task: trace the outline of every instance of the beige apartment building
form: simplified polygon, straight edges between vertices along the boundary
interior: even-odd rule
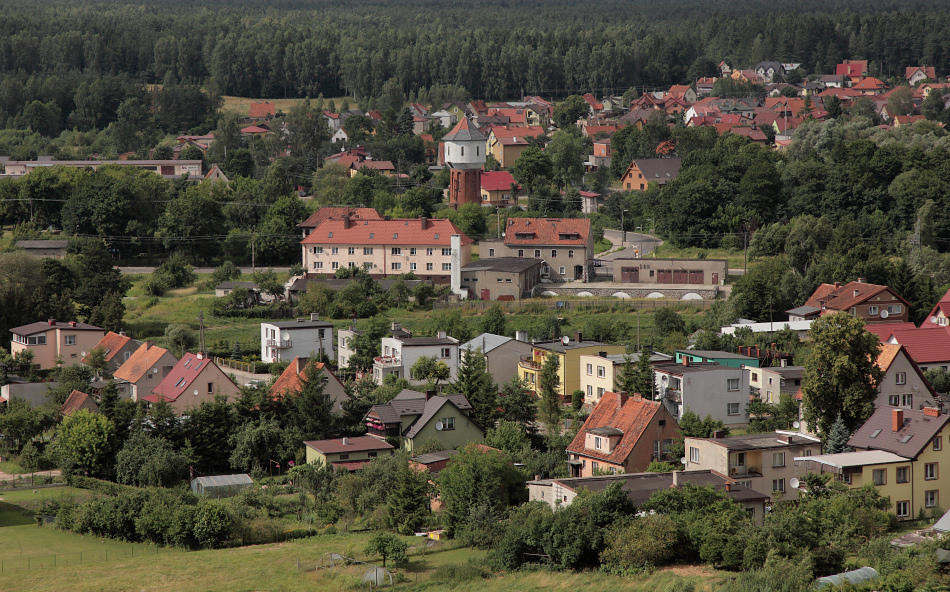
[[[797,474],[794,458],[821,455],[821,441],[817,438],[793,432],[777,432],[713,438],[685,438],[686,461],[686,471],[711,470],[723,474],[743,485],[756,491],[770,495],[773,501],[797,499],[799,491],[790,483]]]
[[[84,160],[66,161],[54,160],[49,157],[42,157],[35,161],[8,161],[0,164],[4,170],[2,176],[17,178],[30,173],[39,168],[47,168],[57,166],[69,168],[79,168],[95,170],[102,166],[113,165],[132,167],[156,173],[165,177],[176,178],[181,177],[187,174],[191,177],[201,179],[202,171],[202,161],[198,160]]]
[[[60,365],[74,365],[82,362],[83,357],[91,351],[107,333],[103,328],[75,321],[63,322],[51,319],[45,322],[37,322],[11,329],[12,335],[11,353],[15,355],[26,350],[33,352],[33,363],[41,369],[49,369]]]
[[[635,352],[630,354],[588,354],[580,356],[580,388],[585,394],[585,404],[596,405],[604,393],[615,391],[615,379],[621,373],[628,355],[632,364],[637,365],[640,354]],[[672,356],[661,353],[652,353],[651,362],[672,360]],[[640,393],[644,398],[653,399],[653,393]]]
[[[340,267],[361,268],[377,279],[412,272],[420,279],[434,283],[449,284],[454,265],[460,269],[471,261],[471,247],[473,240],[465,235],[451,221],[443,219],[432,220],[422,217],[415,219],[371,220],[353,220],[345,216],[339,219],[330,218],[323,221],[302,241],[303,263],[308,273],[333,275]]]

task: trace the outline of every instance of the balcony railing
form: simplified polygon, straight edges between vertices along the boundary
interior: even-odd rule
[[[729,475],[733,477],[756,476],[760,476],[762,475],[760,467],[756,467],[741,465],[732,465],[729,470]]]
[[[385,368],[388,367],[401,367],[402,365],[401,358],[396,356],[380,356],[374,358],[374,366],[377,366]]]
[[[533,356],[522,356],[519,365],[523,367],[535,370],[541,370],[541,364],[535,362]]]
[[[662,397],[671,401],[678,403],[682,402],[682,391],[677,389],[668,388],[663,391]]]
[[[270,347],[283,349],[292,347],[292,340],[276,340],[270,339],[266,341],[267,347]]]

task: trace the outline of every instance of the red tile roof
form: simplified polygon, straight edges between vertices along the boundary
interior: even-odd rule
[[[242,134],[267,134],[270,130],[257,126],[252,125],[241,129]]]
[[[358,170],[364,168],[382,171],[394,171],[395,167],[393,163],[387,160],[381,161],[364,160],[350,164],[350,168]]]
[[[373,436],[362,436],[346,438],[346,445],[343,438],[315,441],[305,441],[304,444],[313,449],[324,454],[334,454],[352,452],[392,450],[394,447],[385,441]]]
[[[866,330],[877,335],[882,342],[887,342],[895,331],[913,331],[918,328],[911,322],[902,322],[900,323],[872,323],[865,326]]]
[[[326,206],[320,208],[304,221],[298,224],[297,227],[316,228],[323,221],[330,218],[342,218],[347,215],[352,219],[366,220],[367,219],[377,220],[382,218],[374,208],[350,207],[338,207]]]
[[[934,328],[902,328],[892,329],[887,341],[895,341],[903,346],[912,359],[918,364],[925,365],[950,362],[950,327],[940,326]]]
[[[623,464],[655,416],[661,409],[663,403],[643,399],[636,395],[628,397],[623,402],[620,393],[605,392],[571,443],[567,448],[567,452],[579,454],[589,457],[602,459],[613,464]],[[586,447],[586,433],[593,429],[610,427],[623,432],[619,442],[610,453],[590,449]]]
[[[834,96],[848,98],[855,98],[863,96],[861,93],[850,88],[841,88],[834,87],[826,89],[817,95],[819,97]]]
[[[481,189],[487,191],[502,191],[510,189],[512,183],[516,183],[513,177],[508,171],[487,171],[482,173],[480,177]]]
[[[597,102],[595,97],[590,93],[585,93],[582,98],[589,104],[589,106],[595,110],[603,110],[603,103]]]
[[[852,87],[853,90],[879,90],[885,87],[885,84],[880,80],[873,77],[868,77],[863,79],[857,84]]]
[[[105,360],[110,361],[117,354],[119,350],[131,341],[131,337],[110,331],[103,336],[93,349],[100,348],[105,352]],[[91,350],[81,361],[88,362],[92,353]]]
[[[282,399],[289,391],[298,391],[303,387],[306,375],[305,370],[308,365],[308,358],[304,357],[295,357],[274,383],[269,392],[270,397],[275,400]],[[309,362],[314,365],[318,371],[324,371],[333,379],[340,383],[338,378],[327,368],[323,362],[319,363]]]
[[[131,383],[136,383],[169,351],[160,347],[144,343],[114,372],[114,377],[121,380],[125,380]]]
[[[504,241],[505,245],[586,245],[591,231],[590,219],[532,218],[509,218],[507,222]]]
[[[935,68],[933,67],[905,67],[905,78],[909,79],[915,74],[917,70],[922,70],[927,79],[936,79]]]
[[[842,286],[837,286],[833,284],[821,284],[812,296],[806,301],[805,305],[821,309],[847,311],[853,306],[862,303],[884,291],[889,291],[909,308],[909,303],[886,286],[854,281]]]
[[[861,61],[857,62],[837,64],[835,75],[838,76],[843,76],[856,77],[861,76],[866,69],[866,61]]]
[[[344,228],[344,220],[330,218],[320,223],[301,243],[318,245],[331,244],[360,245],[417,245],[450,246],[451,234],[461,234],[462,244],[474,242],[448,219],[427,220],[424,230],[420,219],[368,220],[350,223],[349,228]]]
[[[616,131],[627,126],[624,124],[604,124],[602,125],[587,125],[582,130],[584,135],[591,137],[598,133],[605,132],[612,135]]]
[[[251,103],[249,107],[249,118],[258,119],[275,116],[276,112],[274,103]]]
[[[545,134],[543,127],[539,126],[514,127],[493,125],[487,130],[488,135],[494,134],[495,138],[500,140],[506,137],[510,138],[513,137],[532,137]]]
[[[97,410],[99,406],[91,399],[90,395],[74,389],[70,394],[65,402],[60,409],[60,413],[66,416],[70,415],[81,409],[88,399]]]
[[[210,367],[215,365],[213,361],[204,356],[200,360],[195,353],[186,353],[184,356],[172,370],[153,391],[154,395],[143,398],[148,401],[157,401],[159,396],[169,402],[177,400],[180,395],[188,390],[198,377]]]
[[[933,309],[925,322],[922,326],[927,325],[932,325],[929,317],[935,316],[939,311],[943,311],[944,315],[950,317],[950,290],[948,290],[938,302]]]

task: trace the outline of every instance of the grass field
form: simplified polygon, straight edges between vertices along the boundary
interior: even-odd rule
[[[743,251],[732,251],[724,249],[678,248],[677,248],[668,243],[664,243],[657,248],[655,252],[657,258],[683,258],[694,259],[699,258],[701,254],[705,254],[705,259],[727,259],[729,264],[730,270],[742,269],[744,264],[744,255]],[[751,257],[748,262],[750,267],[754,265],[754,261]]]
[[[277,111],[287,112],[302,99],[259,99],[243,97],[229,96],[223,96],[224,102],[222,109],[236,112],[239,116],[247,116],[249,112],[249,107],[251,103],[267,102],[274,103]],[[329,101],[334,101],[338,110],[341,108],[344,98],[325,99],[323,105],[327,106]],[[359,106],[356,101],[351,99],[349,101],[351,109],[355,109]]]

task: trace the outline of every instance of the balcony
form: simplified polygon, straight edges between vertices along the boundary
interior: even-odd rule
[[[272,348],[283,349],[292,348],[292,340],[280,340],[268,339],[266,342],[266,346]]]
[[[682,391],[677,389],[668,388],[662,393],[661,397],[675,403],[682,403]]]
[[[541,364],[534,361],[533,356],[522,356],[519,363],[519,366],[528,369],[539,371],[541,370]]]
[[[395,356],[380,356],[374,358],[374,366],[383,368],[402,367],[401,357]]]
[[[729,473],[730,477],[758,477],[762,476],[761,470],[759,467],[755,467],[743,465],[732,465],[729,469]]]

